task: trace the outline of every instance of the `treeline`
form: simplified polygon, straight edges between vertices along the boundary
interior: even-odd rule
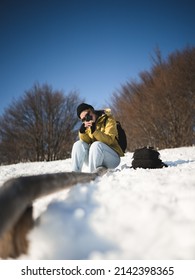
[[[78,123],[78,119],[76,115],[76,108],[81,100],[76,92],[71,92],[67,95],[64,95],[63,92],[53,90],[50,86],[46,85],[41,86],[37,84],[35,84],[32,89],[26,92],[18,101],[14,101],[4,112],[0,119],[0,164],[7,164],[25,161],[49,161],[68,158],[70,155],[72,145],[75,140],[77,133],[76,127]]]
[[[113,94],[111,107],[116,116],[121,122],[126,130],[128,141],[128,150],[131,151],[139,147],[150,145],[160,149],[184,146],[190,146],[195,144],[195,48],[186,47],[183,51],[176,51],[168,56],[166,60],[162,58],[160,50],[156,49],[152,65],[151,70],[140,73],[139,77],[139,81],[131,81],[121,86],[120,90]]]

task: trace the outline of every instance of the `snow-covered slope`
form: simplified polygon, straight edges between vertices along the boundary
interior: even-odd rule
[[[195,147],[186,147],[182,148],[161,150],[161,159],[170,166],[162,169],[150,170],[139,169],[135,170],[131,169],[132,153],[126,153],[115,173],[111,171],[95,181],[85,184],[77,184],[69,190],[62,191],[34,202],[34,218],[40,217],[40,224],[29,233],[30,246],[28,255],[22,256],[21,259],[195,259]],[[9,178],[25,175],[71,171],[71,159],[61,161],[34,163],[23,163],[6,166],[0,166],[0,185]]]

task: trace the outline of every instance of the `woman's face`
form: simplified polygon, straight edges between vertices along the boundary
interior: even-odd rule
[[[95,122],[96,118],[96,114],[90,110],[88,110],[90,109],[86,110],[82,112],[81,111],[80,118],[83,123],[87,122],[91,122],[91,123]]]

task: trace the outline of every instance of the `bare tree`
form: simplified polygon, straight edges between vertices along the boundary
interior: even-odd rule
[[[24,96],[17,101],[14,101],[5,111],[3,115],[0,119],[0,147],[1,161],[5,163],[24,161],[41,161],[45,160],[49,161],[66,158],[70,156],[71,149],[72,145],[75,140],[77,132],[75,129],[78,122],[78,119],[76,115],[76,108],[80,100],[76,92],[71,92],[67,95],[65,95],[60,91],[53,91],[51,87],[52,86],[35,84],[31,89],[25,92]]]
[[[154,146],[159,148],[184,146],[193,145],[195,142],[195,137],[194,133],[195,129],[195,48],[187,48],[180,52],[177,51],[169,55],[168,60],[163,60],[159,50],[156,51],[156,56],[153,60],[151,71],[144,71],[139,74],[140,82],[127,82],[118,92],[113,94],[111,107],[116,115],[121,121],[126,129],[128,140],[128,149],[133,150],[138,147],[146,145]]]

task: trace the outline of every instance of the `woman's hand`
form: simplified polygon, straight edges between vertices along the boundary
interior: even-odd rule
[[[91,120],[89,121],[85,121],[84,124],[85,128],[92,127],[93,123],[93,121]]]
[[[91,119],[90,121],[88,121],[84,122],[85,129],[86,128],[91,128],[91,133],[93,133],[95,131],[96,127],[95,121],[94,123]]]

